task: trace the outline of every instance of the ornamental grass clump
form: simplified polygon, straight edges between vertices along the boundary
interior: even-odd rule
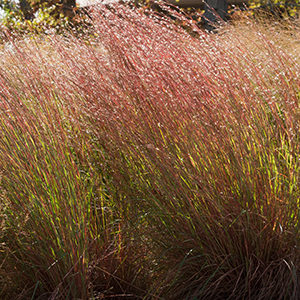
[[[108,6],[98,6],[91,13],[94,34],[82,37],[50,35],[11,40],[3,46],[0,64],[0,151],[1,173],[0,296],[18,299],[188,299],[299,299],[298,275],[300,270],[299,233],[299,111],[299,37],[291,26],[276,32],[272,24],[258,24],[248,19],[226,27],[216,35],[209,35],[199,29],[188,19],[176,11],[168,10],[185,26],[179,27],[167,17],[151,11],[145,12],[115,4]]]
[[[1,171],[1,213],[2,219],[0,289],[1,299],[87,299],[107,296],[124,295],[139,295],[144,289],[142,269],[145,246],[135,245],[134,230],[127,231],[127,212],[131,206],[130,201],[122,202],[122,196],[112,184],[109,163],[106,159],[105,149],[90,130],[91,125],[80,111],[83,99],[75,92],[70,92],[60,84],[65,80],[71,86],[72,78],[68,78],[73,67],[63,63],[62,56],[73,53],[72,44],[66,43],[58,37],[43,41],[39,40],[12,42],[7,50],[3,50],[1,65],[1,131],[0,135]],[[130,216],[134,221],[134,212]]]

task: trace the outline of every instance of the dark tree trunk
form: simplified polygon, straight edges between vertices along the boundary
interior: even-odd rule
[[[66,16],[70,16],[74,13],[73,8],[76,7],[76,0],[65,0],[61,1],[63,4],[63,14]]]
[[[34,17],[33,11],[31,6],[30,4],[30,0],[21,0],[19,1],[20,5],[20,8],[23,14],[25,19],[28,20],[32,20]]]
[[[215,28],[213,24],[217,22],[218,22],[219,18],[220,18],[225,21],[226,19],[227,14],[228,10],[228,5],[227,0],[206,0],[205,7],[205,12],[203,16],[203,21],[204,19],[206,30],[207,28],[210,32],[211,31]]]

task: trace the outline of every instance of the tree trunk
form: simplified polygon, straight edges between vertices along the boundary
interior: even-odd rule
[[[221,19],[225,21],[226,19],[227,14],[228,10],[228,5],[227,0],[207,0],[205,4],[205,12],[203,16],[203,21],[204,19],[206,29],[210,31],[212,31],[215,27],[213,24],[217,22]]]
[[[76,8],[76,0],[64,0],[60,2],[64,3],[63,4],[63,14],[66,16],[72,16],[74,12],[73,9],[75,6]]]
[[[30,4],[30,0],[21,0],[19,2],[20,4],[20,8],[23,14],[25,19],[28,20],[33,20],[34,16],[32,8]]]

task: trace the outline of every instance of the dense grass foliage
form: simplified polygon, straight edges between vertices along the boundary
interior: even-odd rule
[[[1,170],[0,299],[231,299],[299,299],[300,250],[299,235],[300,107],[299,38],[296,29],[256,23],[246,20],[226,27],[218,34],[210,36],[189,24],[192,35],[155,13],[143,14],[120,5],[109,8],[100,7],[93,12],[95,36],[85,38],[51,35],[10,40],[2,47],[0,57],[0,166]]]

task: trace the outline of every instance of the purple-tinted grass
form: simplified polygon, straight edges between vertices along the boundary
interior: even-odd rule
[[[2,224],[0,262],[0,294],[18,299],[89,299],[98,297],[167,299],[299,299],[298,275],[300,268],[298,207],[299,191],[299,60],[294,51],[295,43],[288,48],[269,32],[273,29],[248,21],[248,27],[227,26],[219,35],[209,35],[197,28],[185,17],[173,12],[194,31],[193,36],[155,12],[145,14],[121,5],[114,5],[109,8],[100,6],[92,12],[95,35],[85,38],[52,35],[9,42],[3,46],[0,64],[0,101],[1,116],[0,147],[2,199],[1,208]],[[294,28],[282,33],[287,41]]]

